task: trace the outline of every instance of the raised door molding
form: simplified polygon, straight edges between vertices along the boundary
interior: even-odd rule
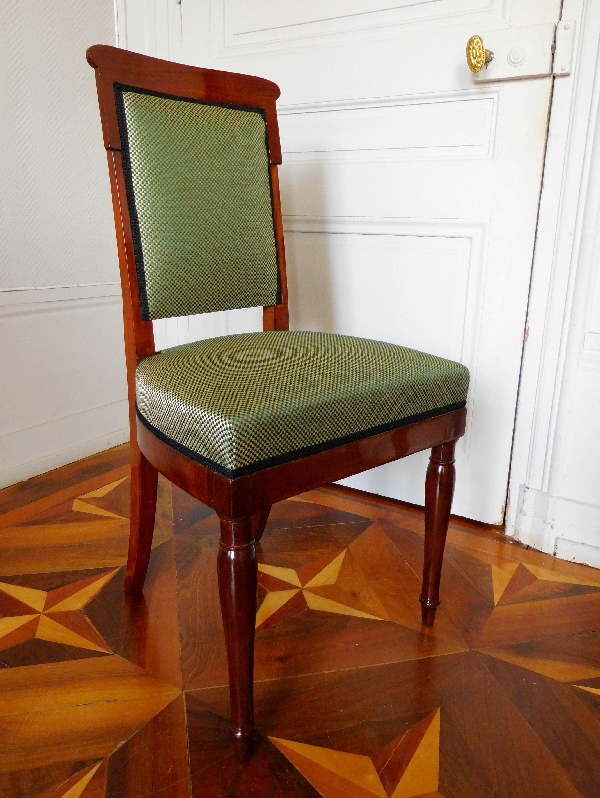
[[[269,50],[295,40],[300,47],[303,40],[374,30],[435,19],[446,20],[458,19],[465,14],[493,15],[497,24],[508,19],[510,0],[386,0],[310,0],[300,3],[282,3],[277,0],[259,0],[250,4],[244,0],[210,0],[211,38],[222,43],[219,55],[239,54],[245,51]]]
[[[344,217],[283,216],[290,287],[291,326],[356,335],[423,349],[435,354],[462,362],[471,371],[471,385],[468,404],[471,411],[477,384],[477,360],[489,225],[485,220]],[[453,295],[455,299],[438,306],[417,297],[411,303],[410,296],[415,287],[406,282],[414,271],[411,260],[417,257],[420,269],[429,269],[431,280],[443,281],[447,288],[443,296]],[[379,293],[379,306],[385,308],[377,318],[367,318],[359,310],[364,297],[352,294],[352,269],[360,269],[361,262],[372,262],[370,290]],[[469,412],[466,433],[457,446],[457,456],[468,459],[471,437],[471,419],[473,414]],[[427,314],[417,311],[419,307],[428,307]],[[336,312],[336,306],[343,307],[344,313]],[[351,246],[345,246],[344,238],[349,238]]]
[[[445,159],[483,159],[493,157],[494,153],[498,112],[501,92],[499,88],[475,96],[467,91],[447,92],[406,97],[381,97],[279,106],[278,113],[284,163],[388,160]]]
[[[175,61],[181,61],[182,24],[181,7],[182,0],[115,0],[115,16],[118,46],[148,55]]]

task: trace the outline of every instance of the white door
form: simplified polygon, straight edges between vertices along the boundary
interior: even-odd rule
[[[284,162],[280,172],[290,287],[292,327],[365,336],[405,345],[463,362],[471,371],[468,428],[458,450],[455,513],[485,522],[502,523],[505,501],[552,82],[551,76],[478,83],[466,66],[465,45],[472,33],[496,40],[509,28],[527,51],[529,39],[545,39],[549,53],[548,27],[522,31],[522,27],[558,23],[561,0],[307,0],[303,3],[272,0],[182,0],[183,62],[264,76],[277,82],[282,90],[279,109]],[[426,452],[348,479],[345,484],[422,505]],[[507,68],[505,51],[491,64],[502,75],[511,66],[526,74],[528,64],[518,64],[524,50],[513,47]]]

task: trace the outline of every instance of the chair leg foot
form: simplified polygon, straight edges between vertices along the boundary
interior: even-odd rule
[[[247,762],[252,756],[254,744],[254,736],[253,731],[248,734],[243,735],[240,733],[235,733],[234,740],[235,753],[237,760],[241,763]]]
[[[143,455],[134,441],[131,445],[131,510],[130,533],[128,557],[125,581],[125,590],[130,593],[140,593],[144,585],[151,551],[155,519],[157,496],[158,472]]]
[[[421,604],[422,625],[429,627],[434,625],[435,618],[437,607],[439,606],[439,602],[436,604],[426,604],[421,596],[420,600]]]
[[[253,691],[254,639],[256,613],[257,566],[251,517],[235,519],[221,519],[221,537],[218,558],[218,575],[221,610],[225,635],[228,662],[232,728],[234,732],[236,755],[240,761],[247,761],[252,752],[252,738],[254,730]]]
[[[454,489],[455,477],[454,457],[455,441],[433,447],[426,476],[425,503],[425,549],[422,591],[420,599],[422,607],[422,621],[425,626],[432,626],[439,603],[439,589],[444,551]]]

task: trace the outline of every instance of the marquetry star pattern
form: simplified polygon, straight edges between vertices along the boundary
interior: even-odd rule
[[[0,795],[26,795],[30,798],[126,798],[129,792],[189,798],[189,781],[196,796],[251,793],[350,798],[429,798],[470,793],[519,795],[524,772],[531,795],[596,795],[600,698],[600,572],[557,560],[492,537],[468,533],[454,525],[449,532],[440,610],[433,629],[421,628],[419,601],[423,532],[390,518],[344,515],[302,502],[282,502],[260,547],[257,651],[259,727],[256,756],[241,770],[232,752],[227,689],[205,690],[228,680],[220,624],[196,609],[210,607],[218,619],[218,600],[213,558],[218,530],[212,515],[195,524],[193,534],[171,534],[174,516],[178,533],[191,527],[189,502],[172,510],[172,493],[163,486],[163,507],[157,514],[159,538],[143,603],[124,600],[119,576],[127,551],[129,498],[127,471],[123,466],[57,493],[56,504],[36,499],[30,510],[21,506],[3,530],[0,584],[1,746]],[[579,757],[570,757],[574,736],[555,734],[556,729],[576,729]]]
[[[268,738],[324,798],[338,798],[343,795],[347,798],[408,798],[442,796],[438,791],[439,780],[440,711],[437,709],[387,745],[372,757],[325,748],[273,737]]]
[[[494,595],[494,604],[498,606],[529,601],[539,601],[548,598],[560,598],[560,594],[567,595],[576,593],[593,592],[600,589],[600,578],[596,579],[590,578],[585,579],[562,574],[539,566],[520,562],[506,562],[501,565],[492,565],[492,579]]]
[[[89,619],[82,612],[84,608],[114,576],[119,568],[71,583],[50,591],[46,591],[0,581],[0,647],[1,651],[26,641],[35,639],[67,645],[102,653],[112,652]]]
[[[555,561],[553,569],[528,562],[526,558],[510,559],[485,550],[467,549],[455,545],[448,547],[448,558],[455,562],[460,570],[475,587],[483,594],[488,593],[494,612],[511,612],[510,607],[517,604],[530,604],[550,600],[554,601],[579,596],[589,595],[600,592],[600,576],[591,569],[571,569],[568,564]]]
[[[125,516],[118,514],[104,506],[107,503],[101,501],[129,478],[124,477],[100,488],[81,495],[74,500],[72,506],[72,511],[117,519],[124,519]]]
[[[98,787],[104,795],[105,766],[105,762],[100,762],[83,769],[75,774],[67,780],[44,791],[35,796],[35,798],[85,798],[98,795]]]
[[[573,655],[572,642],[562,636],[564,618],[581,618],[582,631],[587,631],[586,618],[596,618],[600,609],[600,577],[596,571],[546,558],[548,566],[540,564],[542,558],[517,549],[515,559],[497,555],[496,551],[449,545],[446,556],[448,563],[462,577],[465,588],[470,591],[469,603],[473,605],[476,595],[481,603],[478,619],[471,627],[467,637],[472,648],[494,658],[563,683],[600,678],[600,662],[591,637],[587,648],[583,638],[579,642],[577,657]],[[573,631],[573,622],[567,629]]]
[[[378,621],[391,622],[417,630],[421,628],[419,606],[413,594],[418,587],[417,580],[392,542],[379,525],[373,524],[345,549],[296,569],[261,562],[258,566],[259,591],[264,596],[257,613],[256,624],[257,632],[294,617],[307,610],[312,610]]]

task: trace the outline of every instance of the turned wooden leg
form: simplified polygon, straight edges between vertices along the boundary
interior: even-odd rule
[[[271,505],[256,512],[252,517],[252,523],[253,535],[255,543],[258,543],[261,539],[268,520],[271,509]]]
[[[426,479],[425,494],[425,546],[422,591],[420,598],[422,606],[422,620],[424,625],[429,626],[433,625],[437,608],[439,604],[439,589],[443,557],[455,482],[454,451],[456,442],[452,441],[432,448]]]
[[[130,445],[131,451],[131,513],[129,547],[125,583],[125,589],[131,593],[139,593],[143,588],[150,556],[155,518],[157,495],[158,472],[146,459],[139,449],[137,442],[133,437]]]
[[[227,649],[232,725],[235,738],[236,755],[241,762],[247,761],[252,753],[252,739],[254,728],[253,699],[253,678],[254,638],[256,611],[257,567],[251,517],[233,519],[221,519],[221,537],[218,558],[218,576],[221,607]]]

